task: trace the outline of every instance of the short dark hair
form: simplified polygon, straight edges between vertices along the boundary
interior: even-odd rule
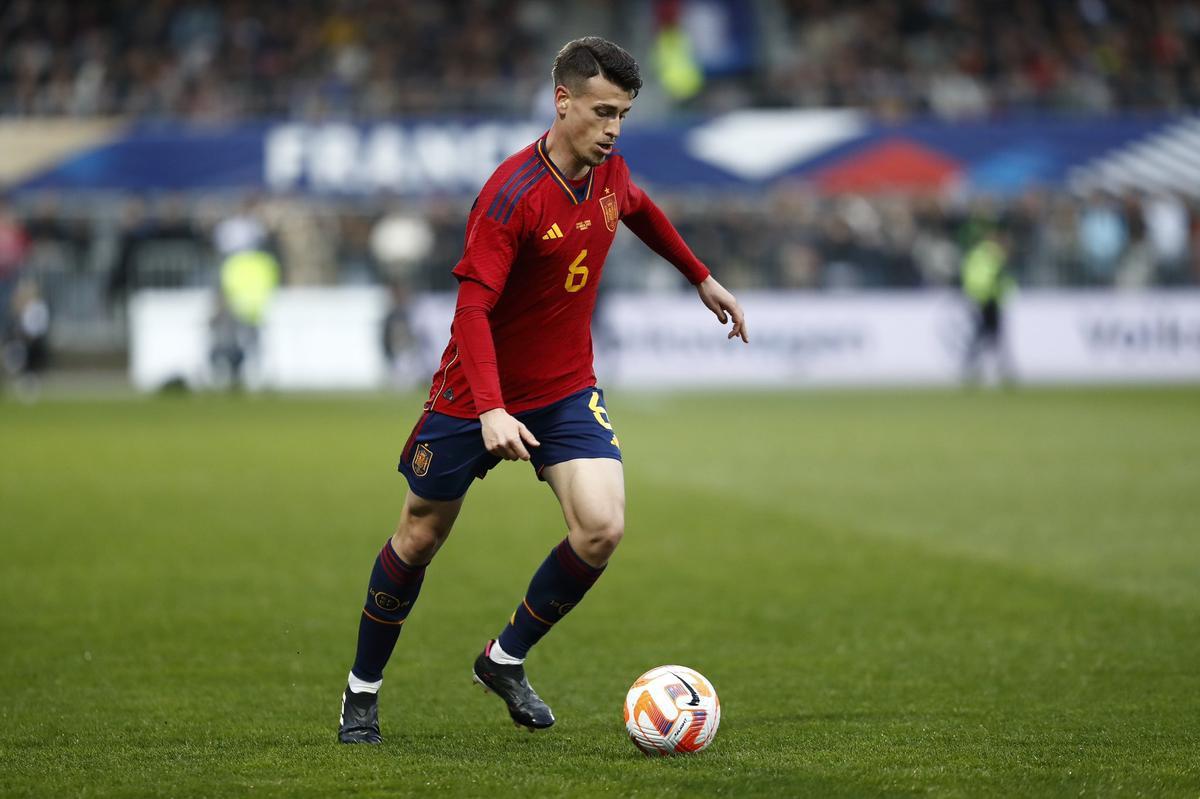
[[[553,63],[552,76],[555,86],[563,85],[573,92],[578,92],[586,80],[599,74],[605,79],[627,91],[635,98],[642,85],[639,68],[634,58],[625,50],[616,44],[598,36],[587,36],[570,41],[559,51]]]

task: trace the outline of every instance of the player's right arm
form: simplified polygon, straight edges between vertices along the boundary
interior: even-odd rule
[[[478,197],[477,207],[485,210],[472,220],[463,256],[452,272],[460,281],[455,314],[452,326],[462,364],[481,424],[481,431],[486,450],[491,454],[509,460],[529,460],[528,446],[537,446],[539,442],[522,423],[506,412],[501,388],[495,346],[489,321],[490,315],[504,288],[524,232],[524,208],[506,210],[495,198],[496,176]]]
[[[500,294],[471,278],[461,278],[455,314],[452,325],[459,349],[459,354],[479,416],[485,448],[493,455],[509,460],[530,460],[526,445],[535,446],[540,444],[525,425],[506,412],[501,391],[495,348],[489,321],[490,313]]]

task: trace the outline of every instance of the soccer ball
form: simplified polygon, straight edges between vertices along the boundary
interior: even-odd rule
[[[636,680],[628,692],[624,704],[624,717],[628,734],[633,743],[647,756],[692,753],[701,751],[710,744],[717,731],[720,720],[720,703],[712,684],[701,674],[690,668],[674,665],[665,665],[650,670]]]

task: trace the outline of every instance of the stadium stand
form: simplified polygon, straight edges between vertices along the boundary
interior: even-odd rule
[[[207,127],[257,120],[305,121],[444,118],[449,115],[540,120],[548,82],[543,66],[561,42],[582,30],[612,36],[640,54],[651,77],[633,119],[684,120],[746,108],[854,108],[883,124],[925,119],[957,122],[1068,114],[1108,119],[1148,113],[1186,117],[1200,105],[1200,1],[1079,0],[1061,3],[979,0],[763,0],[753,3],[612,0],[566,9],[545,0],[462,0],[434,3],[346,0],[277,4],[229,0],[113,0],[81,4],[62,0],[13,0],[0,10],[0,123],[34,120],[157,122]],[[1200,195],[1140,184],[1135,180],[1110,185],[1030,186],[1016,193],[831,191],[800,179],[763,194],[733,197],[659,190],[682,232],[707,261],[718,263],[732,288],[911,288],[954,285],[963,254],[984,227],[1003,228],[1012,241],[1012,271],[1023,286],[1165,286],[1195,284],[1200,278]],[[201,191],[118,196],[47,189],[14,193],[9,202],[31,241],[26,268],[36,273],[60,326],[75,324],[77,342],[120,342],[121,299],[136,287],[212,285],[217,264],[211,237],[218,221],[234,213],[245,197]],[[395,210],[425,219],[434,242],[405,272],[415,290],[449,289],[469,197],[398,198],[383,196],[308,199],[279,195],[259,205],[289,284],[381,283],[394,277],[369,244],[374,227]],[[623,236],[608,281],[616,289],[674,285],[649,253]],[[669,50],[664,31],[685,29],[692,48]]]

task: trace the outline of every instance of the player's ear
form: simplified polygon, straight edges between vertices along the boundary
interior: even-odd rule
[[[565,117],[566,112],[569,106],[571,98],[570,92],[565,86],[560,84],[555,89],[554,99],[556,112],[559,118]]]

